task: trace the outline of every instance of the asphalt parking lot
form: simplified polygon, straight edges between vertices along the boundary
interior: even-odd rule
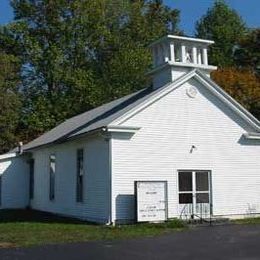
[[[66,260],[88,260],[92,259],[103,260],[101,259],[110,260],[128,260],[133,259],[138,260],[173,259],[184,260],[199,259],[216,260],[214,259],[251,260],[260,259],[260,225],[223,225],[225,226],[200,227],[151,238],[135,239],[129,240],[90,242],[73,244],[59,245],[53,245],[22,249],[0,249],[0,260],[55,260],[59,259]]]

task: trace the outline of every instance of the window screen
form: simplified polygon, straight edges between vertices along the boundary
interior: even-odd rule
[[[179,172],[178,178],[179,180],[179,203],[182,204],[191,204],[192,202],[192,172],[188,172],[184,171],[185,172]]]
[[[34,195],[34,159],[31,159],[29,162],[29,193],[30,199],[33,199]]]
[[[196,196],[196,202],[199,203],[209,203],[209,193],[197,193]]]
[[[83,200],[83,183],[84,165],[84,150],[82,149],[78,149],[77,152],[77,181],[76,194],[76,198],[77,202],[82,202]]]
[[[0,175],[0,205],[2,205],[2,175]]]
[[[192,172],[179,172],[179,190],[180,192],[185,191],[192,191]]]
[[[208,191],[209,189],[209,183],[208,176],[208,172],[196,172],[196,191]]]
[[[50,184],[49,189],[49,198],[50,200],[54,200],[55,196],[55,181],[56,165],[56,157],[54,154],[50,156],[50,166],[49,179],[50,183],[48,184]]]
[[[191,204],[192,202],[192,193],[183,193],[179,194],[179,204]]]

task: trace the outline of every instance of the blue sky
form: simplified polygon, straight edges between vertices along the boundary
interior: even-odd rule
[[[166,4],[172,7],[179,9],[181,12],[181,21],[180,25],[184,32],[189,35],[193,35],[194,31],[194,25],[197,20],[201,17],[214,2],[214,0],[164,0]],[[260,27],[260,0],[225,0],[229,5],[236,10],[237,10],[249,27]],[[12,10],[9,4],[10,0],[0,0],[0,24],[5,24],[12,20],[13,17]]]
[[[212,6],[215,1],[213,0],[163,0],[168,5],[178,9],[181,11],[181,24],[180,22],[181,27],[185,32],[186,34],[190,35],[194,35],[194,26],[196,22],[202,15],[206,13],[208,9]],[[260,0],[226,0],[226,3],[231,7],[237,11],[249,27],[260,27]]]

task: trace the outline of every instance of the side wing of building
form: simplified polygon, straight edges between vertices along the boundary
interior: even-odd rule
[[[19,156],[9,154],[1,156],[0,161],[0,209],[12,208],[16,209],[17,208],[24,208],[28,206],[29,198],[29,169],[28,160],[27,156]]]
[[[86,220],[103,223],[107,222],[109,218],[109,146],[107,141],[100,135],[94,135],[56,145],[51,146],[33,151],[32,156],[34,160],[34,194],[30,201],[30,205],[34,209],[80,218]],[[83,177],[79,180],[81,173]]]

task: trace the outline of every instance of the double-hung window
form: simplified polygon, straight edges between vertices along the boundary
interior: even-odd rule
[[[76,182],[76,198],[77,202],[83,202],[83,184],[84,166],[84,150],[82,149],[78,149],[77,152],[77,162],[76,175],[77,173]]]
[[[34,198],[34,166],[35,162],[34,164],[34,159],[30,159],[29,164],[29,198],[32,199]]]
[[[2,175],[0,175],[0,207],[2,204]]]
[[[50,155],[49,161],[50,165],[49,174],[49,198],[50,200],[54,200],[55,196],[55,181],[56,165],[56,158],[55,154],[51,154],[53,155]]]

